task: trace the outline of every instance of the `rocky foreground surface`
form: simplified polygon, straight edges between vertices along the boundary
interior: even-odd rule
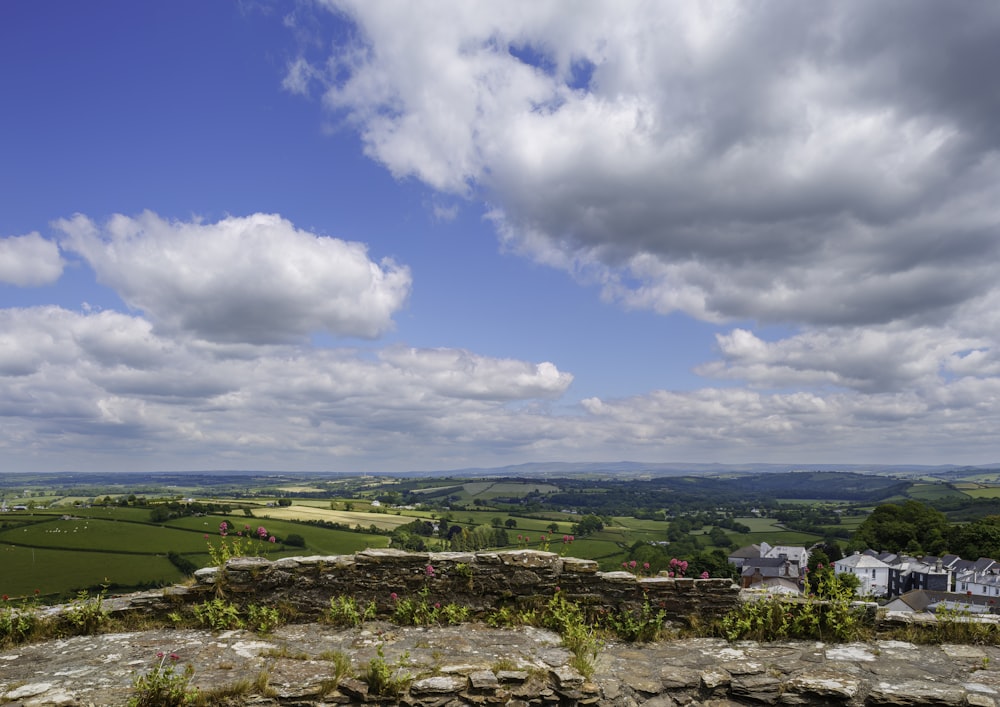
[[[842,645],[805,642],[731,644],[715,639],[688,639],[644,645],[605,644],[596,659],[594,674],[588,679],[570,666],[571,656],[554,633],[534,628],[493,629],[477,624],[444,628],[400,627],[378,622],[347,631],[320,624],[288,625],[265,637],[242,631],[161,630],[76,637],[0,650],[0,704],[28,707],[59,705],[125,705],[132,694],[132,679],[155,665],[157,652],[177,654],[178,669],[189,663],[195,668],[191,685],[207,690],[243,683],[242,693],[231,704],[300,706],[375,703],[438,707],[466,705],[647,705],[654,707],[673,705],[1000,705],[1000,648],[950,645],[921,646],[895,641]],[[399,698],[378,699],[359,678],[380,647],[387,662],[413,678]],[[336,651],[350,657],[352,674],[332,688]]]

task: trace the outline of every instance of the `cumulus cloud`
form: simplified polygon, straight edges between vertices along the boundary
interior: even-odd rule
[[[369,154],[398,176],[415,176],[437,190],[487,199],[498,230],[510,248],[601,285],[605,296],[631,306],[686,313],[713,321],[752,319],[825,325],[882,324],[939,317],[994,286],[1000,194],[1000,112],[989,71],[999,60],[1000,7],[979,5],[956,8],[932,2],[851,2],[796,6],[780,3],[581,3],[570,14],[557,2],[437,5],[325,0],[321,4],[357,23],[356,42],[338,44],[333,55],[295,63],[288,79],[318,72],[324,76],[326,105],[358,127]]]
[[[738,329],[715,337],[723,359],[699,366],[698,372],[706,376],[742,380],[765,389],[834,387],[869,392],[893,392],[936,387],[952,373],[971,373],[973,361],[980,360],[990,348],[988,339],[964,337],[935,328],[920,328],[897,330],[888,328],[812,330],[774,342],[764,341],[748,330]]]
[[[293,346],[256,347],[247,357],[220,356],[205,342],[160,335],[145,317],[109,311],[81,313],[52,306],[0,310],[0,446],[12,460],[72,453],[91,465],[107,453],[118,466],[160,468],[199,458],[198,465],[349,470],[435,469],[549,459],[631,459],[802,462],[803,448],[827,461],[898,461],[899,446],[934,459],[945,449],[956,463],[980,461],[993,442],[981,432],[1000,425],[1000,378],[965,375],[960,369],[967,358],[990,353],[980,348],[953,359],[948,375],[939,374],[941,352],[914,339],[916,353],[908,359],[920,386],[890,385],[878,376],[879,349],[894,343],[887,339],[856,341],[856,359],[839,363],[842,387],[784,392],[719,387],[680,392],[661,390],[622,399],[585,399],[576,410],[560,408],[573,377],[550,363],[491,358],[463,350],[389,347],[374,355],[346,348],[324,349]],[[743,330],[719,339],[730,365],[768,367],[795,356],[773,354],[768,343]],[[804,364],[801,371],[774,370],[766,374],[796,383],[826,380]],[[776,345],[823,348],[831,341],[805,337]]]
[[[56,244],[43,238],[39,233],[35,232],[22,236],[0,238],[0,282],[21,286],[35,286],[49,284],[58,280],[62,273],[64,264]]]
[[[227,218],[215,223],[167,221],[148,211],[135,218],[117,215],[100,226],[81,214],[54,224],[65,236],[62,246],[85,257],[102,283],[114,288],[128,305],[145,313],[158,328],[217,343],[275,344],[303,340],[312,332],[328,332],[338,336],[376,338],[392,327],[392,316],[405,304],[412,281],[408,269],[387,259],[377,263],[369,259],[365,245],[301,231],[280,216],[263,214]]]
[[[50,306],[0,310],[0,415],[11,423],[0,426],[0,447],[19,454],[30,448],[52,452],[81,447],[175,459],[186,454],[234,456],[248,461],[303,455],[310,467],[329,468],[337,465],[327,455],[374,459],[384,457],[399,465],[401,449],[419,450],[431,457],[454,445],[456,454],[472,454],[480,445],[523,449],[534,443],[544,411],[513,411],[511,405],[541,406],[565,393],[573,377],[547,362],[538,363],[483,357],[462,350],[389,348],[373,359],[359,351],[288,346],[256,349],[254,357],[219,357],[210,347],[157,334],[148,319],[116,312],[80,313]]]

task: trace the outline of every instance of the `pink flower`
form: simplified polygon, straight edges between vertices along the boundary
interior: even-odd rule
[[[390,599],[394,601],[398,601],[398,597],[397,593],[393,592],[390,595]]]
[[[268,533],[265,527],[261,526],[260,525],[257,529],[257,535],[262,539],[268,536]]]
[[[626,569],[628,568],[628,564],[627,561],[623,561],[622,563],[622,567]]]
[[[668,573],[668,577],[673,577],[675,576],[675,572],[671,571],[669,572]]]
[[[272,535],[272,536],[269,537],[268,540],[270,543],[275,543],[276,541],[276,537]]]
[[[180,656],[179,655],[175,653],[171,653],[169,657],[172,661],[176,661],[179,660]]]
[[[700,576],[701,579],[708,579],[709,577],[709,572],[707,571],[703,571]]]
[[[435,571],[432,565],[428,564],[425,569],[425,574],[428,576],[433,577],[435,573]]]
[[[161,659],[166,655],[161,651],[160,651],[156,653],[156,657]]]
[[[209,537],[209,535],[207,533],[203,535],[203,538],[207,540]]]
[[[643,565],[643,569],[648,571],[650,568],[650,563],[648,562],[644,562]]]
[[[436,609],[440,609],[441,607],[441,606],[440,602],[435,602],[434,604],[434,608]]]
[[[7,594],[3,594],[2,597],[2,601],[6,602],[9,600],[9,596]]]
[[[630,569],[634,569],[637,565],[636,561],[635,560],[631,560],[629,563],[629,567]]]

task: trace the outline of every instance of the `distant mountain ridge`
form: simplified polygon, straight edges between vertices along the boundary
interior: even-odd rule
[[[731,464],[713,463],[684,463],[674,462],[656,463],[620,461],[616,462],[548,462],[528,463],[496,467],[476,467],[448,470],[400,472],[386,475],[401,476],[488,476],[547,477],[585,475],[630,477],[643,476],[661,476],[750,474],[831,471],[911,476],[932,475],[956,471],[969,472],[977,470],[994,471],[1000,468],[1000,463],[984,465],[848,464],[782,464],[760,463]]]

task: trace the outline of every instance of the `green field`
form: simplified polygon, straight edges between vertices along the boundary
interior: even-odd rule
[[[164,556],[146,555],[131,555],[93,551],[74,551],[31,548],[0,544],[0,562],[4,570],[0,576],[0,593],[14,597],[30,595],[37,589],[45,597],[67,596],[80,589],[112,583],[125,587],[133,587],[145,584],[167,584],[181,581],[184,577]]]

